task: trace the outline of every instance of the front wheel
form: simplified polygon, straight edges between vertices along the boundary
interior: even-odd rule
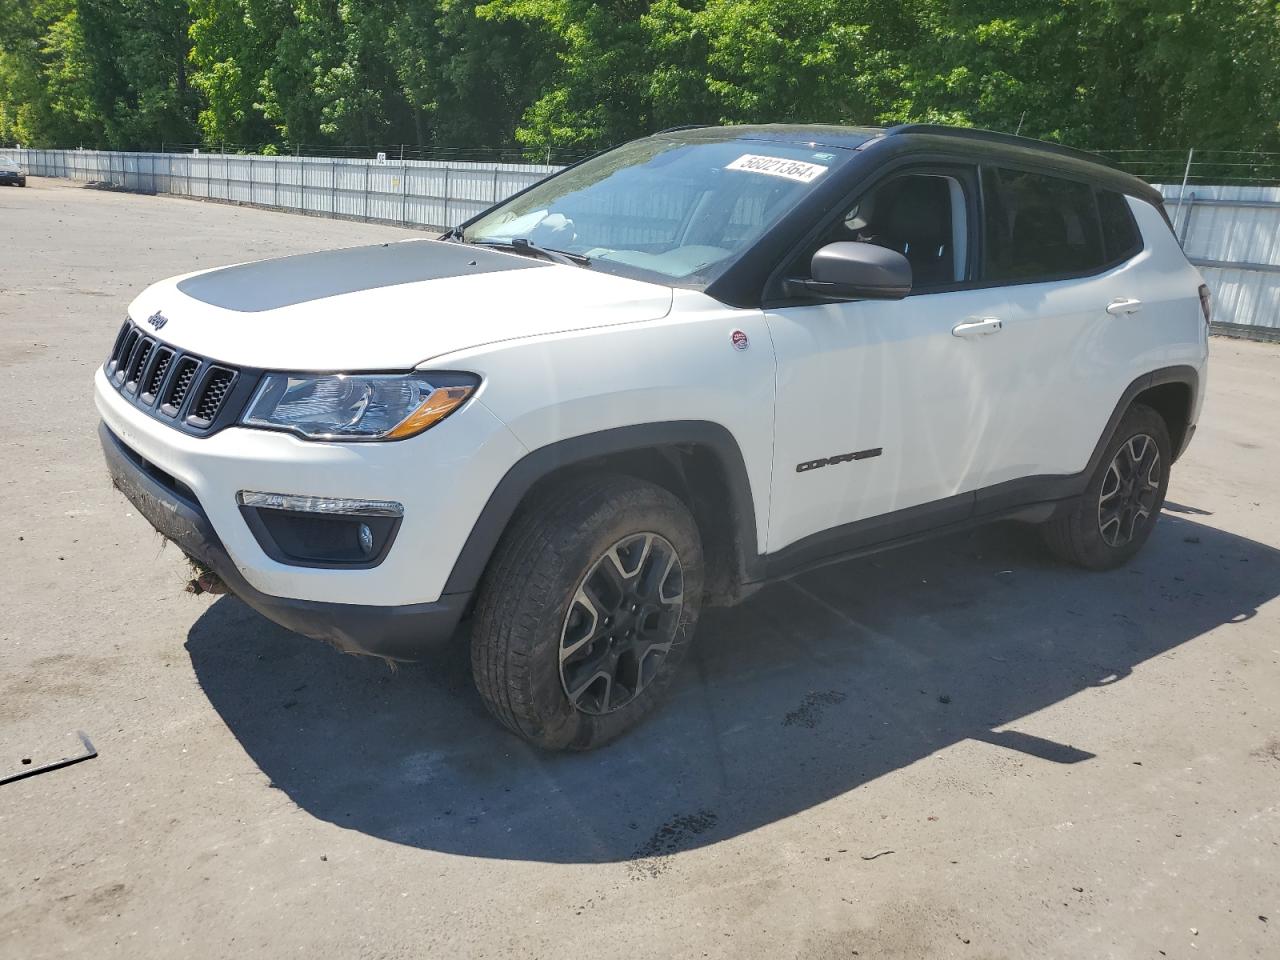
[[[1044,538],[1051,551],[1061,559],[1094,570],[1112,569],[1126,562],[1139,551],[1152,532],[1165,498],[1172,459],[1171,444],[1164,419],[1153,408],[1135,404],[1123,417],[1084,493],[1072,506],[1061,510],[1042,527]]]
[[[664,488],[628,477],[594,474],[564,484],[524,509],[503,537],[481,585],[475,609],[471,647],[473,675],[482,700],[497,719],[526,740],[548,749],[589,749],[613,739],[637,724],[659,703],[689,645],[699,613],[703,579],[701,547],[695,522],[682,502]]]

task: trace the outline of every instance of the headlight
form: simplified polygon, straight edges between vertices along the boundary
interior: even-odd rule
[[[434,425],[462,405],[478,386],[478,378],[468,374],[446,373],[400,375],[340,375],[266,374],[241,421],[247,426],[289,431],[314,440],[398,440],[416,435]]]

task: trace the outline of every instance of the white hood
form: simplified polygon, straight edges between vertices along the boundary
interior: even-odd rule
[[[130,316],[140,325],[158,313],[164,318],[155,335],[179,348],[234,365],[271,369],[324,371],[408,369],[441,355],[498,341],[661,318],[671,310],[672,288],[470,245],[428,240],[408,241],[301,255],[205,271],[163,281],[148,288],[130,306]]]

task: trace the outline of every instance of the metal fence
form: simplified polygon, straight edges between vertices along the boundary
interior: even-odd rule
[[[549,165],[452,161],[385,160],[222,154],[184,154],[71,150],[0,149],[0,155],[20,161],[30,175],[56,177],[104,184],[128,190],[251,204],[296,212],[443,229],[463,221],[561,168]]]
[[[30,174],[106,184],[124,189],[250,204],[296,212],[443,229],[463,221],[561,168],[555,165],[431,160],[396,160],[220,154],[127,153],[102,151],[0,149],[0,155],[20,161]],[[1201,269],[1213,292],[1216,333],[1280,341],[1280,186],[1160,185],[1177,233],[1191,261]]]
[[[1201,270],[1212,292],[1216,333],[1280,342],[1280,187],[1266,186],[1176,185],[1160,187],[1178,236],[1189,259]]]

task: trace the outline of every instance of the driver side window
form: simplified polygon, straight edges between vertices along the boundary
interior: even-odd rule
[[[808,246],[792,265],[792,275],[808,276],[812,255],[826,244],[847,241],[875,244],[902,253],[912,265],[913,293],[962,282],[968,278],[968,228],[965,189],[959,178],[931,173],[894,176],[877,184],[861,196]]]

